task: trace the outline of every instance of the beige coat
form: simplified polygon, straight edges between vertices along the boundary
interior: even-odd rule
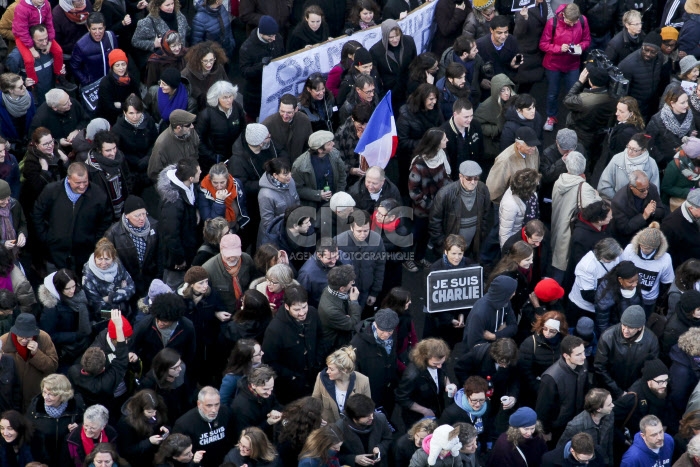
[[[530,169],[539,170],[539,152],[536,148],[533,155],[524,157],[515,150],[515,143],[499,153],[496,158],[494,164],[489,173],[486,182],[491,198],[494,203],[500,203],[502,197],[509,186],[512,175],[519,170],[530,168]]]
[[[29,406],[32,399],[41,393],[40,385],[42,378],[57,371],[58,363],[58,357],[53,343],[49,335],[41,330],[39,336],[35,339],[39,344],[37,352],[26,361],[24,361],[17,352],[15,345],[12,341],[10,332],[0,336],[0,341],[3,353],[13,356],[23,393],[23,408],[22,413],[24,413]]]
[[[329,425],[335,423],[340,417],[338,406],[333,396],[331,396],[321,380],[321,372],[317,376],[312,395],[313,398],[321,399],[323,405],[322,412],[322,419],[326,421]],[[355,371],[354,373],[356,376],[355,383],[351,394],[347,394],[346,401],[353,394],[362,394],[371,397],[369,379],[361,373]]]
[[[565,173],[560,175],[559,179],[554,183],[552,201],[551,243],[553,248],[552,265],[562,271],[567,271],[571,236],[570,219],[578,207],[578,188],[581,183],[581,208],[601,199],[597,191],[580,176]]]

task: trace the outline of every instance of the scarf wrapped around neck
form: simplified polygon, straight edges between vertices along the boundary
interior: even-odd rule
[[[222,264],[227,272],[232,278],[232,282],[234,290],[234,294],[237,301],[242,297],[242,289],[238,275],[242,266],[242,258],[240,258],[235,266],[229,266],[224,260],[222,256],[221,258]]]
[[[687,135],[693,123],[693,115],[691,111],[686,111],[686,114],[682,124],[679,124],[678,120],[668,104],[664,104],[660,114],[662,120],[667,129],[680,138]]]
[[[451,173],[451,168],[448,160],[445,153],[443,149],[439,149],[436,155],[429,159],[424,156],[422,158],[424,162],[430,169],[434,169],[438,168],[441,164],[444,165],[445,170],[448,175],[452,174]],[[420,156],[416,156],[413,160],[415,161]]]
[[[108,269],[104,270],[97,267],[93,253],[90,257],[88,263],[89,268],[91,272],[101,280],[112,284],[115,280],[118,272],[118,263],[116,259]]]
[[[125,76],[120,76],[113,72],[114,73],[112,73],[116,81],[119,85],[124,86],[128,85],[130,82],[130,78],[128,74],[123,75]]]
[[[87,455],[91,453],[95,446],[95,440],[91,438],[88,438],[82,426],[79,427],[80,430],[81,440],[85,454]],[[109,441],[107,435],[103,429],[99,437],[98,443],[108,443]]]
[[[141,125],[145,119],[145,114],[143,113],[141,113],[141,117],[140,118],[136,123],[132,123],[132,122],[125,118],[124,120],[129,124],[133,126],[134,128],[138,129]]]
[[[144,226],[140,228],[136,227],[128,220],[124,214],[122,214],[121,221],[124,227],[132,240],[136,248],[139,265],[142,266],[144,261],[147,244],[146,239],[150,233],[150,222],[147,217]]]
[[[46,412],[49,417],[56,419],[60,418],[65,411],[69,401],[65,401],[57,407],[53,407],[48,405],[49,404],[44,403],[44,407]]]
[[[695,182],[700,180],[700,169],[693,162],[685,153],[682,149],[674,156],[674,161],[677,167],[685,178],[691,181]]]
[[[5,107],[10,115],[14,118],[18,118],[24,116],[27,112],[29,108],[32,104],[31,94],[26,91],[24,95],[16,99],[12,98],[8,93],[2,93],[2,97]]]
[[[159,88],[158,91],[158,108],[163,120],[169,122],[169,118],[172,112],[177,109],[187,110],[188,100],[188,94],[186,88],[183,83],[180,83],[175,94],[171,97]]]
[[[363,30],[367,29],[376,25],[376,24],[373,20],[369,22],[367,22],[359,21],[358,24],[361,29],[362,30]]]
[[[59,0],[59,4],[61,8],[65,13],[66,17],[72,22],[77,24],[81,24],[85,23],[89,14],[86,10],[87,6],[86,6],[79,10],[75,10],[72,0]]]
[[[207,174],[200,183],[200,189],[204,194],[207,199],[216,203],[223,203],[225,206],[225,218],[227,222],[231,223],[237,220],[236,212],[233,206],[237,198],[237,194],[236,185],[232,176],[228,175],[226,190],[229,192],[229,196],[225,200],[221,201],[216,198],[216,189],[211,181],[211,176]]]
[[[16,232],[13,226],[11,213],[9,204],[4,208],[0,208],[0,238],[4,242],[16,239]]]
[[[13,333],[11,333],[12,341],[16,348],[17,354],[25,361],[27,361],[31,356],[31,354],[26,346],[22,346],[19,342],[16,335]]]

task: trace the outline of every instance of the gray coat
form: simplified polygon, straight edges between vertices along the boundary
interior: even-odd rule
[[[629,185],[629,174],[627,170],[625,162],[626,156],[626,150],[613,156],[601,175],[598,184],[598,191],[601,196],[612,199],[619,190]],[[660,184],[659,171],[656,161],[650,156],[648,151],[644,151],[639,157],[648,157],[641,170],[649,177],[649,182],[659,188]]]
[[[132,37],[132,45],[136,48],[144,51],[151,52],[155,51],[154,42],[157,34],[163,37],[170,28],[162,18],[149,15],[138,21],[136,28]],[[183,43],[183,47],[187,46],[186,41],[189,34],[190,28],[184,15],[180,12],[177,13],[178,32]]]
[[[297,188],[298,193],[303,205],[307,206],[318,207],[322,204],[321,191],[322,187],[317,187],[315,175],[309,151],[306,151],[294,161],[292,168],[292,175]],[[347,184],[347,174],[345,165],[337,149],[334,149],[326,156],[331,158],[335,188],[335,192],[345,191]]]
[[[264,173],[260,179],[259,184],[260,190],[258,193],[258,204],[261,220],[258,232],[258,247],[261,243],[262,237],[267,228],[276,216],[283,215],[288,207],[296,207],[300,205],[300,200],[293,177],[286,188],[276,187],[269,179],[267,173]]]
[[[236,303],[237,302],[233,288],[233,283],[232,278],[223,265],[221,254],[217,254],[204,263],[203,267],[209,275],[209,281],[211,288],[217,291],[228,312],[233,313],[237,310]],[[246,253],[242,253],[241,258],[242,263],[238,276],[242,292],[248,289],[249,285],[255,274],[254,264],[252,258]]]

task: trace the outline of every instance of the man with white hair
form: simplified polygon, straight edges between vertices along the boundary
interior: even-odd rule
[[[28,133],[29,136],[39,127],[44,127],[50,130],[52,137],[59,142],[61,146],[66,147],[71,146],[73,138],[77,135],[79,130],[86,127],[89,122],[89,118],[78,101],[70,97],[64,90],[55,88],[46,93],[46,101],[39,106],[32,120]]]
[[[172,432],[188,435],[193,442],[192,451],[196,452],[202,450],[207,451],[200,464],[203,467],[217,467],[222,463],[225,455],[237,441],[234,431],[234,418],[232,409],[227,406],[221,406],[219,391],[212,386],[205,386],[198,392],[197,407],[190,410],[180,417],[175,423]]]
[[[691,190],[686,199],[679,208],[674,211],[662,221],[661,228],[667,239],[669,244],[669,253],[672,257],[674,270],[688,259],[695,258],[700,258],[700,242],[696,242],[700,235],[700,190]]]
[[[596,190],[586,182],[584,173],[586,166],[586,158],[579,152],[573,151],[562,157],[566,166],[567,173],[561,174],[554,184],[552,198],[552,207],[551,240],[553,247],[552,266],[558,270],[553,276],[561,281],[567,268],[571,236],[570,221],[577,211],[592,203],[601,199]]]
[[[634,437],[634,442],[623,456],[620,467],[657,467],[671,465],[671,459],[674,448],[674,441],[672,437],[664,432],[664,428],[660,419],[653,415],[647,415],[640,422],[640,431]]]
[[[700,464],[700,434],[693,436],[688,444],[686,452],[681,457],[674,465],[681,466],[692,466]]]

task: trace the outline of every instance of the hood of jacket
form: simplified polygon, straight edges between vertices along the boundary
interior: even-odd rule
[[[657,462],[662,460],[664,455],[668,455],[670,457],[672,451],[672,447],[668,446],[666,442],[664,444],[660,449],[658,454],[651,450],[646,444],[641,436],[639,432],[634,435],[633,447],[636,448],[636,453],[628,451],[628,453],[632,454],[634,458],[631,465],[657,465]],[[665,441],[668,435],[664,434]]]
[[[669,358],[672,362],[688,368],[692,371],[700,371],[700,363],[696,363],[693,357],[692,357],[678,346],[678,344],[674,344],[671,348],[669,352]]]
[[[661,243],[653,259],[658,260],[667,252],[668,248],[668,243],[665,235],[661,235]],[[630,242],[633,246],[635,254],[639,254],[640,245],[639,241],[643,228],[634,236]]]
[[[285,188],[278,187],[271,183],[266,172],[261,177],[259,181],[259,185],[260,189],[265,188],[281,193],[288,192],[294,181],[292,178]]]
[[[500,90],[505,86],[510,86],[513,92],[515,86],[513,82],[507,75],[503,74],[499,74],[494,76],[491,80],[491,97],[497,100],[499,98]]]
[[[505,275],[501,275],[496,277],[491,283],[488,291],[484,297],[488,300],[488,302],[496,308],[501,308],[507,305],[517,288],[517,280]]]
[[[156,188],[158,193],[163,200],[168,202],[173,203],[179,198],[181,189],[173,184],[171,182],[167,175],[167,171],[176,169],[176,164],[172,164],[163,169],[158,176]]]
[[[554,190],[556,190],[560,195],[564,195],[572,189],[576,189],[577,190],[580,183],[586,181],[579,175],[574,175],[567,173],[563,173],[565,174],[561,174],[554,186]]]
[[[39,299],[43,306],[47,308],[51,308],[55,307],[60,299],[59,294],[53,283],[53,279],[56,273],[54,272],[45,277],[42,285],[39,287],[38,294]]]

